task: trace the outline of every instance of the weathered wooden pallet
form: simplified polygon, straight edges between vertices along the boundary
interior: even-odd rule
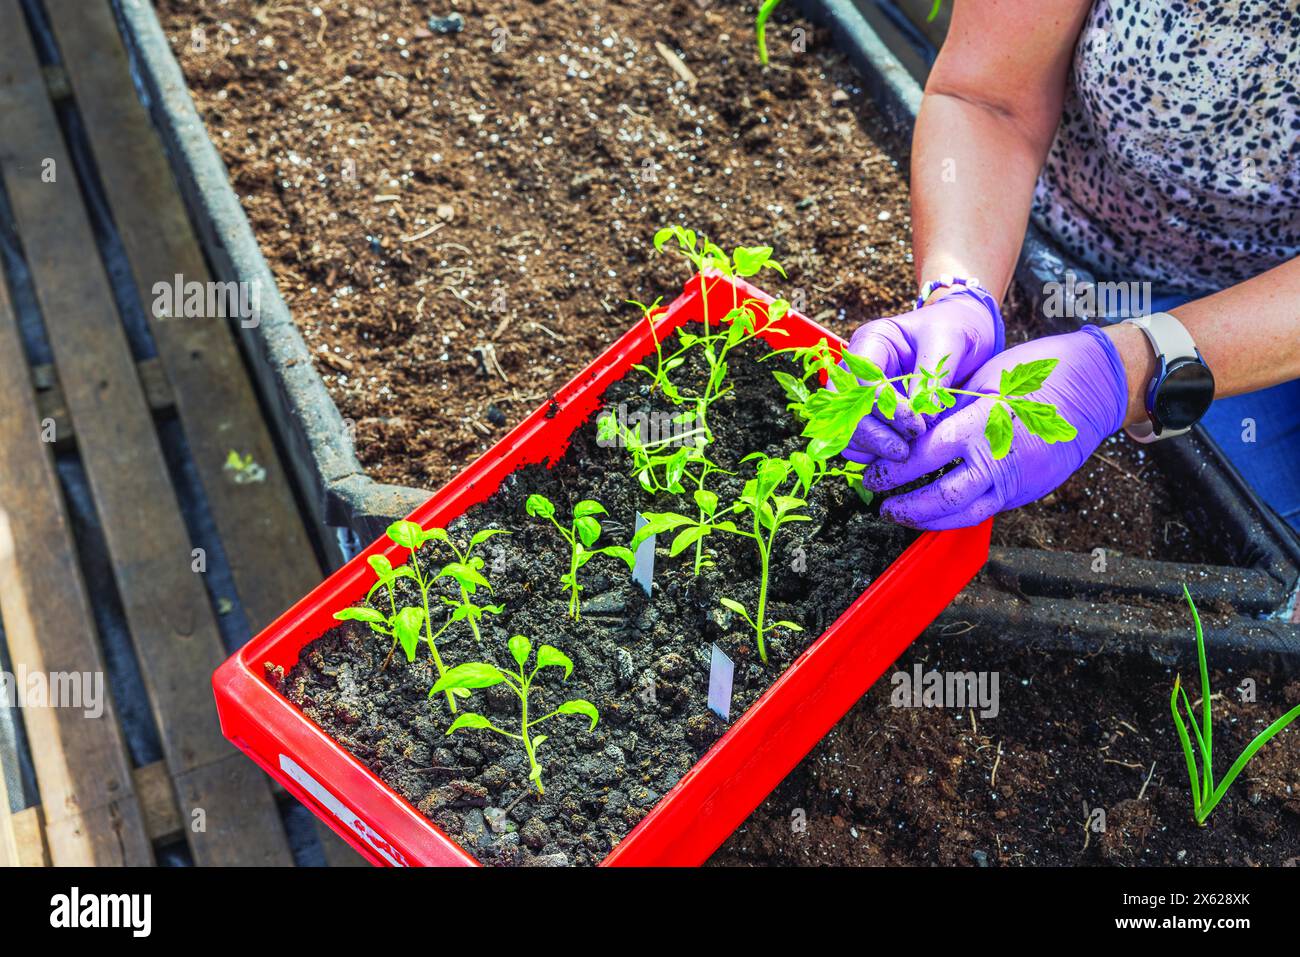
[[[84,621],[37,630],[27,654],[38,656],[49,641],[65,640],[63,660],[102,669],[85,590],[47,611],[38,555],[52,543],[79,586],[75,550],[40,421],[53,420],[61,441],[73,443],[88,477],[163,750],[164,761],[131,771],[114,717],[95,723],[50,708],[46,727],[26,713],[52,864],[81,859],[56,836],[51,808],[66,806],[56,770],[76,776],[81,761],[113,761],[114,777],[95,767],[84,786],[99,780],[128,810],[131,863],[149,863],[152,844],[184,837],[199,864],[287,864],[292,862],[270,782],[221,738],[210,691],[210,674],[224,656],[215,615],[200,577],[191,571],[191,545],[153,421],[155,412],[174,413],[180,422],[250,625],[259,630],[319,580],[321,572],[227,321],[217,318],[157,318],[151,308],[156,282],[207,282],[210,277],[158,139],[132,85],[127,59],[108,0],[49,0],[45,7],[65,68],[41,70],[17,0],[0,2],[0,166],[55,360],[52,367],[27,368],[12,311],[0,307],[0,350],[13,368],[0,370],[16,414],[0,416],[14,437],[0,445],[0,502],[15,501],[15,580],[34,582],[21,593],[34,615],[82,613]],[[158,358],[138,364],[131,355],[51,100],[71,96],[76,104],[156,348]],[[0,846],[27,859],[40,860],[28,835],[42,814],[24,812],[0,828]],[[252,456],[265,473],[261,481],[236,483],[223,466],[231,450]],[[96,726],[103,741],[66,755],[57,770],[45,758],[86,732],[76,724]],[[323,840],[331,864],[360,860],[331,834]],[[80,835],[91,848],[110,831],[88,825]],[[108,805],[98,792],[87,792],[86,813]],[[28,501],[40,492],[49,500],[39,512]],[[0,608],[14,646],[9,605]],[[54,183],[41,177],[53,162]]]

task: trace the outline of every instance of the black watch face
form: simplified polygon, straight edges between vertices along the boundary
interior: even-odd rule
[[[1211,405],[1214,395],[1214,378],[1209,369],[1198,360],[1184,359],[1172,366],[1164,380],[1158,388],[1153,411],[1162,429],[1179,430],[1187,428],[1199,421]]]

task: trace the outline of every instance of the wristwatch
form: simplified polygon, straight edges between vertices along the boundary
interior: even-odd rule
[[[1214,376],[1196,347],[1191,335],[1177,318],[1167,313],[1156,314],[1123,320],[1142,329],[1156,354],[1158,368],[1146,391],[1145,404],[1149,420],[1129,426],[1126,431],[1136,441],[1147,443],[1184,434],[1205,414],[1214,399],[1215,383]]]

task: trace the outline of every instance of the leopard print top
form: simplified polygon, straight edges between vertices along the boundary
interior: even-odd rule
[[[1161,288],[1197,294],[1218,290],[1300,255],[1300,2],[1288,0],[1095,0],[1078,40],[1061,123],[1035,191],[1033,221],[1102,279],[1150,281]]]

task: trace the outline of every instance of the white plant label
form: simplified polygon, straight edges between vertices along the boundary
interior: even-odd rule
[[[651,535],[639,545],[635,553],[635,562],[632,576],[633,580],[643,588],[647,596],[651,596],[654,571],[655,549],[656,535]],[[639,532],[646,523],[646,519],[638,512],[636,516],[635,531]]]
[[[729,720],[733,688],[734,662],[714,643],[712,647],[708,697],[708,707],[725,721]]]

